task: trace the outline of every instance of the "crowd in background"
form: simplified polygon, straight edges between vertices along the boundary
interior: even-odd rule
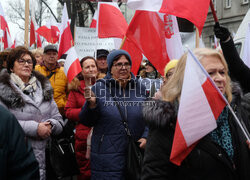
[[[42,49],[30,50],[21,46],[0,53],[0,112],[1,116],[0,135],[0,144],[3,151],[0,155],[0,179],[57,179],[53,173],[52,167],[46,161],[46,148],[50,138],[61,133],[66,123],[73,124],[75,142],[74,145],[75,155],[80,172],[77,176],[78,180],[96,179],[121,180],[126,179],[126,157],[128,142],[127,134],[128,130],[134,140],[138,142],[141,149],[145,150],[142,172],[142,179],[221,179],[246,180],[250,178],[250,143],[246,139],[233,119],[228,107],[224,108],[217,121],[217,128],[201,139],[189,155],[179,167],[169,161],[174,136],[184,73],[187,56],[187,52],[179,59],[173,59],[166,65],[162,76],[148,60],[143,60],[138,73],[134,75],[131,71],[132,61],[129,53],[123,50],[114,50],[110,52],[104,49],[97,50],[96,59],[88,55],[80,60],[82,71],[69,83],[64,72],[65,55],[58,57],[58,50],[56,45],[48,45]],[[238,117],[248,131],[250,131],[250,70],[240,59],[228,30],[215,24],[215,35],[219,38],[223,54],[216,50],[205,48],[195,49],[194,53],[221,92],[232,106]],[[155,103],[146,105],[142,103],[151,101]]]

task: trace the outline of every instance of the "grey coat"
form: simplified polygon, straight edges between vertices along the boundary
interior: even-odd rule
[[[1,72],[0,79],[0,103],[12,112],[16,117],[24,131],[27,138],[30,142],[32,146],[35,156],[39,163],[40,175],[41,180],[45,179],[45,150],[46,144],[48,139],[41,139],[37,134],[38,123],[46,121],[50,121],[52,125],[52,134],[59,134],[62,130],[63,121],[56,104],[53,98],[53,90],[50,84],[49,80],[39,73],[34,71],[33,74],[37,79],[37,88],[32,98],[28,95],[24,94],[13,82],[10,78],[10,75],[5,71]]]

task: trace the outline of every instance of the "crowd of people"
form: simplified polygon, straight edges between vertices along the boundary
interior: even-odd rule
[[[163,77],[149,60],[143,61],[139,74],[134,74],[130,71],[133,64],[129,53],[123,50],[114,50],[110,52],[104,49],[97,50],[96,59],[88,55],[80,60],[82,71],[69,83],[65,74],[63,65],[66,57],[58,57],[58,51],[57,46],[50,44],[43,49],[29,50],[22,46],[0,53],[0,112],[1,116],[0,135],[0,179],[57,179],[52,172],[51,165],[46,164],[48,156],[46,152],[48,142],[52,136],[59,135],[63,130],[66,123],[73,123],[75,156],[80,172],[77,176],[77,180],[123,180],[128,179],[126,175],[126,160],[128,144],[128,132],[144,152],[144,158],[142,167],[141,180],[164,179],[217,179],[246,180],[250,178],[250,143],[236,123],[227,105],[217,119],[217,128],[198,141],[194,148],[179,166],[172,163],[170,157],[176,125],[185,67],[187,59],[187,52],[179,59],[172,59],[165,67]],[[198,48],[193,51],[195,55],[221,92],[229,102],[243,126],[250,132],[250,70],[243,62],[237,52],[229,32],[226,28],[216,24],[214,28],[215,34],[220,40],[222,53],[216,50],[207,48]]]

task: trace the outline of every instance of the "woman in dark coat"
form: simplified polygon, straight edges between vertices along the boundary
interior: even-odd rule
[[[217,23],[214,27],[214,30],[216,37],[220,39],[220,43],[223,53],[224,56],[227,62],[230,74],[230,77],[234,80],[239,82],[242,88],[244,93],[250,92],[250,68],[243,62],[238,53],[235,47],[233,39],[230,35],[230,33],[227,28],[221,26]]]
[[[250,150],[247,145],[245,137],[233,118],[231,113],[226,106],[217,120],[217,128],[201,139],[195,147],[190,153],[182,162],[180,167],[170,162],[170,157],[174,134],[178,110],[178,103],[181,91],[182,84],[187,55],[184,55],[180,60],[171,79],[163,88],[163,101],[156,101],[155,106],[148,106],[143,109],[144,117],[149,126],[149,131],[145,153],[143,169],[143,175],[142,180],[166,179],[171,180],[207,180],[216,179],[239,180],[248,180],[250,176]],[[215,50],[207,49],[196,49],[195,54],[220,90],[227,98],[239,118],[246,126],[250,131],[250,123],[246,115],[250,112],[245,112],[241,105],[241,93],[239,88],[233,87],[233,97],[231,92],[230,81],[228,74],[228,69],[225,61],[222,55]]]
[[[129,128],[134,140],[141,142],[141,147],[145,146],[146,142],[147,132],[145,128],[145,124],[142,118],[142,109],[141,105],[146,98],[145,87],[141,87],[138,81],[130,71],[132,65],[130,56],[125,50],[115,50],[109,54],[107,58],[108,66],[108,72],[105,78],[97,81],[95,85],[91,89],[92,91],[85,89],[85,96],[86,102],[80,114],[80,122],[85,125],[93,128],[93,133],[91,143],[91,179],[98,180],[123,180],[126,176],[125,172],[126,158],[128,143],[128,139],[123,122],[116,103],[119,103],[121,111],[127,119]]]

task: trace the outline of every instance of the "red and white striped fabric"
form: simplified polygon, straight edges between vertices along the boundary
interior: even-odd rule
[[[1,2],[0,5],[0,28],[3,32],[3,35],[2,40],[4,44],[4,49],[8,48],[12,48],[13,47],[13,43],[11,37],[8,25],[6,19],[5,21],[5,17],[3,9],[1,5]]]
[[[189,51],[187,59],[186,64],[183,83],[179,106],[177,121],[176,126],[172,148],[170,159],[170,161],[179,166],[181,163],[192,150],[200,139],[206,135],[217,127],[216,121],[220,114],[224,108],[226,106],[227,102],[221,93],[215,85],[213,81],[197,59],[195,58],[193,54]]]
[[[32,2],[31,17],[30,32],[30,48],[33,44],[37,44],[36,45],[37,48],[42,47],[42,45],[41,40],[39,35],[36,31],[38,28],[38,26],[35,20],[35,16],[34,9],[35,11],[34,2]]]
[[[112,38],[110,37],[117,38],[122,38],[125,36],[128,26],[128,25],[124,17],[117,4],[118,3],[112,2],[100,2],[98,3],[97,22],[97,26],[98,37],[101,38]]]
[[[92,21],[90,25],[90,28],[96,28],[97,23],[97,19],[98,11],[95,11],[94,15],[92,19]]]
[[[137,47],[147,58],[163,76],[164,72],[164,68],[167,63],[172,59],[179,59],[184,52],[183,49],[180,35],[176,19],[176,17],[174,16],[161,13],[146,11],[136,11],[136,12],[130,24],[126,34],[127,39],[133,42]]]
[[[156,11],[158,12],[170,14],[179,17],[187,19],[197,26],[196,27],[199,29],[200,36],[206,19],[209,7],[210,0],[128,0],[127,3],[128,7],[132,9],[139,10]]]
[[[70,24],[69,22],[66,4],[65,2],[62,15],[62,19],[61,23],[60,32],[59,47],[58,58],[60,58],[63,54],[67,54],[67,55],[64,66],[64,71],[67,77],[69,82],[71,82],[76,75],[82,71],[80,64],[79,59],[75,50],[74,45],[74,44],[70,28]]]
[[[60,36],[60,32],[58,26],[58,24],[53,16],[51,16],[51,17],[47,23],[45,24],[47,25],[42,26],[35,31],[41,36],[44,37],[47,41],[48,42],[54,44],[57,42],[58,42]]]

